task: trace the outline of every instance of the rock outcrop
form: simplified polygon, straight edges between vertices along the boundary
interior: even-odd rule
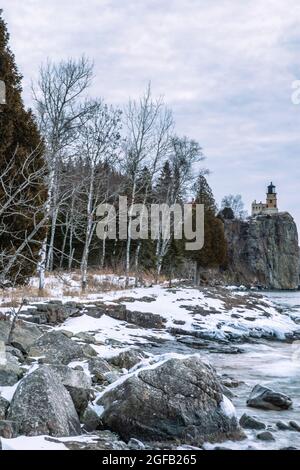
[[[253,286],[257,286],[268,289],[286,289],[290,290],[297,289],[299,285],[299,252],[297,227],[291,215],[287,213],[279,213],[272,215],[261,215],[252,217],[245,221],[237,220],[224,220],[225,234],[228,245],[228,276],[231,282],[245,285],[248,287]]]
[[[212,368],[204,363],[196,356],[191,356],[183,359],[171,358],[153,368],[144,369],[128,378],[105,393],[97,403],[105,408],[101,418],[105,427],[117,433],[126,441],[131,438],[135,438],[150,441],[162,441],[175,440],[198,445],[206,440],[221,441],[230,438],[237,438],[241,437],[233,405],[223,394],[221,386]]]

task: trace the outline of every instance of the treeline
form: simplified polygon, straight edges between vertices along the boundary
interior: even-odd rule
[[[49,61],[41,67],[38,81],[33,86],[34,113],[25,110],[21,97],[21,77],[16,68],[14,57],[9,48],[7,28],[0,14],[0,79],[6,83],[6,104],[0,107],[0,283],[4,285],[8,283],[25,282],[29,275],[38,273],[42,290],[46,273],[58,269],[80,269],[82,289],[86,289],[88,267],[111,268],[122,268],[127,278],[132,271],[140,278],[142,271],[152,271],[158,275],[163,273],[171,277],[179,274],[187,262],[195,263],[198,269],[223,265],[226,260],[226,244],[221,220],[217,216],[217,207],[205,176],[207,172],[202,167],[204,157],[200,144],[192,139],[176,135],[173,114],[161,98],[153,98],[150,84],[141,98],[130,100],[122,110],[105,103],[102,99],[89,98],[89,90],[93,77],[93,64],[85,57],[53,63]],[[149,208],[153,203],[173,205],[192,201],[205,204],[205,243],[202,251],[186,252],[183,240],[176,240],[171,229],[169,238],[164,237],[159,227],[157,239],[132,240],[130,235],[134,217],[128,217],[128,235],[126,240],[99,239],[96,233],[97,221],[97,209],[100,204],[112,204],[118,210],[118,197],[127,196],[129,204],[140,204]]]

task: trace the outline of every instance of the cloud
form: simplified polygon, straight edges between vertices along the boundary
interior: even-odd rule
[[[300,226],[300,211],[297,187],[300,175],[299,164],[300,132],[300,107],[291,103],[292,81],[300,78],[299,48],[300,40],[300,4],[295,0],[254,0],[250,2],[237,0],[166,0],[162,2],[157,0],[88,0],[84,2],[77,0],[28,0],[24,3],[17,0],[3,0],[2,4],[11,34],[11,43],[24,78],[24,94],[26,102],[30,104],[30,80],[37,77],[40,63],[49,57],[55,60],[84,53],[94,59],[96,76],[91,93],[121,106],[127,101],[129,95],[136,97],[141,93],[147,82],[151,79],[154,93],[165,96],[167,103],[174,109],[178,134],[185,134],[199,140],[207,157],[207,165],[212,171],[210,181],[218,201],[227,193],[241,193],[249,207],[252,200],[263,198],[266,186],[271,179],[278,184],[280,208],[291,211]]]

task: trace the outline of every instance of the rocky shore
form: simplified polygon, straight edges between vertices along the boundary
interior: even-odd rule
[[[10,313],[2,310],[0,325],[0,339],[3,349],[0,353],[0,436],[3,449],[35,446],[41,448],[86,449],[131,449],[156,448],[173,449],[179,446],[189,446],[206,449],[228,440],[238,446],[248,438],[249,428],[257,441],[271,445],[276,441],[276,432],[290,432],[298,435],[300,428],[295,411],[295,419],[290,419],[294,409],[298,409],[297,397],[286,395],[285,390],[275,390],[261,382],[247,388],[247,398],[242,400],[248,412],[240,414],[234,405],[240,388],[244,392],[245,387],[239,377],[222,373],[216,367],[215,358],[242,356],[245,349],[261,344],[291,344],[300,339],[300,317],[296,310],[281,309],[265,297],[242,290],[219,288],[196,289],[185,285],[170,289],[160,286],[111,292],[88,300],[82,298],[67,302],[55,299],[33,304],[26,301],[13,325]],[[255,416],[255,410],[266,410],[270,413],[287,412],[289,420],[279,420],[275,428]]]

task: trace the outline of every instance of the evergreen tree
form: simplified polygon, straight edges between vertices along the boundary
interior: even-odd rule
[[[224,231],[224,227],[222,221],[216,217],[216,205],[212,191],[206,179],[203,175],[200,175],[195,186],[196,192],[195,203],[204,204],[204,212],[205,216],[204,225],[204,245],[202,249],[198,251],[189,251],[187,256],[196,262],[197,272],[197,279],[199,279],[201,269],[216,268],[221,266],[225,263],[227,251],[227,246]]]
[[[17,69],[14,56],[9,47],[9,35],[2,14],[0,9],[0,79],[5,83],[6,91],[6,104],[0,106],[0,175],[5,175],[6,187],[0,186],[0,206],[5,207],[5,203],[10,199],[10,203],[5,213],[1,212],[1,223],[2,229],[0,245],[1,265],[12,267],[7,274],[7,279],[23,281],[35,271],[40,247],[39,241],[44,237],[44,231],[41,227],[43,218],[42,208],[46,195],[46,191],[43,181],[43,172],[44,164],[43,157],[44,147],[34,118],[30,110],[25,110],[21,95],[22,90],[21,83],[22,78]],[[11,195],[15,193],[17,187],[22,188],[22,194],[9,199]],[[0,266],[0,271],[4,269]]]

